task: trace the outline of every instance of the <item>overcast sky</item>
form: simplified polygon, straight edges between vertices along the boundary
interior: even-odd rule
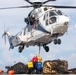
[[[24,18],[27,17],[28,13],[34,8],[24,8],[22,9],[16,9],[4,10],[0,10],[0,43],[1,41],[0,46],[0,69],[1,69],[5,70],[5,66],[13,65],[16,61],[16,63],[19,62],[27,63],[27,62],[34,54],[38,54],[38,49],[40,49],[36,46],[32,47],[34,46],[32,46],[28,48],[25,47],[25,48],[21,54],[20,52],[19,54],[18,49],[17,47],[12,50],[9,51],[9,45],[8,40],[6,46],[2,38],[2,35],[4,31],[4,28],[6,31],[9,27],[9,31],[12,32],[13,36],[14,35],[20,31],[20,30],[26,26],[25,21],[24,23]],[[55,45],[52,43],[47,45],[50,47],[50,50],[47,54],[44,50],[42,46],[41,51],[41,55],[43,58],[43,60],[52,60],[56,59],[67,60],[69,64],[69,68],[76,68],[76,31],[74,28],[73,30],[73,25],[75,25],[76,21],[76,9],[59,9],[62,10],[63,13],[69,17],[70,17],[71,20],[70,20],[68,32],[63,36],[59,38],[62,40],[62,44],[60,45]],[[4,7],[19,6],[25,5],[29,5],[28,3],[23,0],[0,0],[0,8]],[[76,0],[58,0],[55,2],[50,2],[46,4],[50,4],[63,5],[71,5],[75,6],[76,4]],[[5,23],[5,28],[4,26]],[[46,0],[42,0],[44,1]]]

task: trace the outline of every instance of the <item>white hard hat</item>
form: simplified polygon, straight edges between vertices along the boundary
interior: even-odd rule
[[[35,15],[32,15],[32,17],[35,17]]]
[[[40,62],[40,60],[37,61]]]

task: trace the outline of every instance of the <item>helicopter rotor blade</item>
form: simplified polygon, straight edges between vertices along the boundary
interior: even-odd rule
[[[16,7],[12,7],[0,8],[0,10],[7,9],[12,9],[21,8],[25,8],[34,7],[32,6],[20,6]]]
[[[34,4],[28,0],[24,0],[31,4]]]
[[[72,8],[70,9],[75,8],[76,8],[76,6],[61,6],[49,5],[45,5],[43,6],[50,7],[61,8]]]
[[[57,1],[55,0],[48,0],[44,2],[41,3],[44,4],[51,1]]]

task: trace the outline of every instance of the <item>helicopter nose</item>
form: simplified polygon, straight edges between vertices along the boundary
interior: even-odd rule
[[[59,16],[58,23],[66,25],[69,23],[69,18],[66,16]]]
[[[64,23],[64,25],[68,25],[69,21],[69,18],[65,16],[64,21],[63,25]]]
[[[65,22],[69,22],[69,18],[65,16]]]

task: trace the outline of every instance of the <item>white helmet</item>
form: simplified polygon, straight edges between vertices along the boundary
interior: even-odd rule
[[[32,15],[32,18],[35,18],[35,15]]]
[[[40,60],[37,61],[40,62]]]

